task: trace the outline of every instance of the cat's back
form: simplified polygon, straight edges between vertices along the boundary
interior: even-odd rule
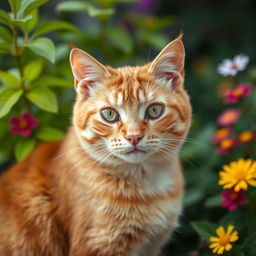
[[[44,143],[39,145],[27,158],[20,162],[14,165],[3,173],[0,177],[0,196],[3,196],[4,193],[10,190],[12,191],[17,189],[17,184],[23,184],[30,185],[32,180],[34,183],[35,181],[39,182],[46,175],[50,165],[52,164],[52,161],[58,150],[62,141],[53,141],[55,142]],[[1,200],[0,203],[1,205]]]
[[[16,255],[15,252],[18,251],[24,255],[32,255],[28,253],[34,252],[39,255],[46,249],[38,247],[38,241],[44,241],[49,232],[54,232],[58,237],[59,232],[53,219],[56,206],[53,196],[53,183],[51,171],[52,162],[61,144],[61,141],[40,144],[26,159],[7,170],[0,178],[0,255]],[[31,248],[27,248],[24,244],[29,244]],[[60,255],[56,250],[56,255]],[[53,247],[49,242],[49,246]]]

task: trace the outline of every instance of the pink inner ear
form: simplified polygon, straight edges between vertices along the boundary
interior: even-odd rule
[[[88,80],[90,81],[83,79],[85,80],[81,80],[80,82],[76,80],[76,88],[78,93],[82,95],[82,96],[86,98],[90,96],[89,89],[90,91],[90,87],[93,87],[95,83],[95,81],[91,80],[92,81]]]
[[[166,72],[164,73],[165,77],[169,80],[172,80],[172,88],[175,89],[181,86],[183,81],[182,80],[184,72],[181,73],[181,77],[178,72]]]

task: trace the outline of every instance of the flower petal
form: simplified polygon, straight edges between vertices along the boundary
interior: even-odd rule
[[[29,136],[31,133],[31,129],[26,129],[21,131],[21,135],[25,137]]]
[[[237,230],[236,232],[235,230],[230,236],[230,240],[229,238],[230,242],[234,242],[238,240],[239,239],[238,234]]]
[[[20,121],[20,118],[16,117],[12,117],[10,120],[10,124],[16,126],[18,126]]]
[[[224,226],[219,226],[221,227],[217,228],[216,232],[219,237],[221,237],[225,235],[225,231],[223,227]]]
[[[223,254],[223,253],[225,249],[225,247],[223,246],[221,246],[218,251],[217,254]]]
[[[232,245],[229,243],[225,246],[225,250],[228,251],[232,249]]]
[[[212,242],[218,242],[219,240],[219,238],[217,237],[210,237],[209,241]]]
[[[229,225],[227,230],[226,234],[229,235],[231,234],[234,228],[234,226],[233,225]]]

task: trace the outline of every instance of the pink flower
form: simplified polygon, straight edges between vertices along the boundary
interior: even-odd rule
[[[240,190],[237,192],[232,188],[233,189],[226,190],[222,192],[223,202],[222,200],[221,205],[224,207],[228,207],[230,211],[232,211],[236,209],[238,205],[242,205],[246,203],[247,201],[247,199],[244,194],[245,191],[244,190]]]
[[[218,146],[217,151],[218,153],[223,154],[227,153],[230,150],[236,146],[237,146],[238,143],[236,139],[232,138],[226,138],[222,140],[221,140]]]
[[[234,76],[239,72],[237,71],[241,71],[245,69],[249,61],[249,57],[245,55],[242,54],[236,55],[233,60],[228,59],[224,59],[222,63],[218,65],[218,73],[224,76],[228,76],[229,75]]]
[[[251,93],[252,89],[252,85],[249,85],[239,84],[232,90],[227,90],[225,94],[225,98],[224,102],[227,103],[235,103],[239,101],[242,98],[247,96]]]
[[[221,128],[217,130],[214,134],[212,138],[212,142],[215,143],[217,143],[224,139],[229,137],[231,135],[232,131],[231,129],[227,127],[227,128],[225,127],[223,128]]]
[[[11,129],[10,127],[10,132],[14,134],[19,134],[25,137],[29,136],[32,132],[33,128],[35,128],[38,124],[38,120],[32,117],[31,113],[27,112],[24,113],[20,116],[22,117],[13,117],[10,119],[10,123]]]
[[[217,120],[218,124],[222,126],[228,126],[233,124],[237,122],[240,117],[240,111],[235,109],[229,109],[225,110],[222,114],[220,114]]]

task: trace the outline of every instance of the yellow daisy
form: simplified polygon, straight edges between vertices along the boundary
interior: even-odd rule
[[[243,160],[245,159],[239,159],[236,161],[232,161],[229,165],[225,165],[223,166],[223,170],[219,172],[220,177],[219,181],[219,185],[221,185],[226,189],[235,188],[233,189],[237,192],[242,189],[243,190],[247,190],[248,186],[249,185],[256,186],[256,162],[251,159]]]
[[[209,241],[210,241],[209,249],[210,248],[211,248],[214,254],[223,254],[224,250],[229,251],[232,249],[232,243],[238,240],[238,233],[237,231],[233,231],[234,227],[233,225],[229,225],[226,232],[223,226],[221,226],[216,229],[217,237],[210,237]]]

